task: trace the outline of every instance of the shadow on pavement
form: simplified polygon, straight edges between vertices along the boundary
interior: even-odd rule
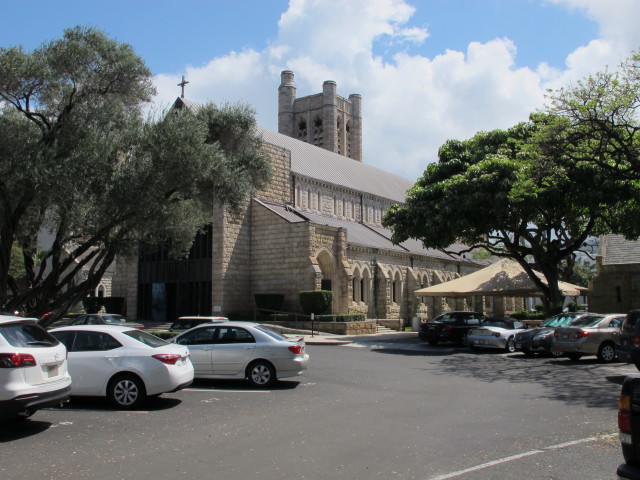
[[[51,427],[53,423],[35,420],[34,421],[33,417],[29,419],[9,420],[0,422],[0,443],[10,442],[30,437],[42,433]]]
[[[299,381],[283,380],[277,380],[274,384],[264,388],[256,387],[243,380],[227,380],[213,379],[209,380],[205,379],[196,379],[190,386],[189,388],[194,388],[218,390],[223,390],[231,392],[236,391],[255,391],[257,392],[267,390],[271,391],[284,390],[291,390],[296,388],[300,383]]]

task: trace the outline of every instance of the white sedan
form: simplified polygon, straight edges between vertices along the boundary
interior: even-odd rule
[[[512,353],[516,351],[515,335],[527,328],[521,321],[510,318],[490,318],[482,322],[481,327],[470,330],[466,339],[466,343],[473,348],[490,348],[503,349],[507,352]]]
[[[254,386],[265,387],[270,385],[278,379],[302,374],[308,368],[309,356],[305,351],[305,342],[303,337],[295,339],[287,338],[257,323],[245,322],[225,322],[199,325],[175,337],[172,342],[188,346],[194,366],[196,378],[227,379],[247,379]]]
[[[171,344],[146,332],[130,327],[99,325],[62,327],[50,330],[51,334],[68,348],[68,369],[72,379],[71,396],[106,396],[116,407],[124,409],[136,408],[148,397],[179,390],[191,384],[194,377],[194,369],[190,359],[189,350],[185,347]]]

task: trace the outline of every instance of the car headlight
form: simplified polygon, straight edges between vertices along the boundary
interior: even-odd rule
[[[549,332],[546,333],[542,333],[535,335],[534,340],[542,340],[551,336],[553,334]]]

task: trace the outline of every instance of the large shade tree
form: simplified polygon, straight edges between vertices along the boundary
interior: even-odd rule
[[[150,71],[128,45],[113,41],[95,29],[78,27],[64,31],[63,38],[46,43],[30,53],[19,47],[0,49],[0,236],[0,305],[35,317],[52,310],[60,314],[94,290],[116,255],[135,255],[141,245],[170,245],[176,257],[188,251],[197,232],[210,222],[213,202],[220,202],[237,211],[253,189],[264,188],[270,180],[271,168],[256,130],[254,111],[244,105],[205,105],[194,111],[188,109],[172,110],[158,117],[144,117],[142,110],[154,94]],[[15,268],[15,245],[21,250],[24,268]],[[50,239],[43,252],[42,241],[46,236]],[[15,275],[16,271],[23,272],[19,282]]]
[[[530,119],[509,129],[478,133],[473,138],[464,141],[452,140],[446,142],[439,150],[439,162],[431,164],[407,195],[405,204],[392,206],[383,219],[383,223],[393,230],[393,241],[400,242],[412,237],[421,240],[426,247],[444,249],[458,240],[469,246],[469,250],[485,249],[495,256],[513,258],[525,269],[543,294],[543,302],[548,312],[560,311],[564,299],[558,287],[561,264],[582,248],[591,236],[619,229],[632,211],[636,211],[640,192],[638,186],[610,175],[592,160],[593,150],[589,137],[574,137],[568,119],[552,115],[534,114]],[[534,268],[542,273],[547,282],[542,282],[533,272]],[[638,229],[637,220],[628,229]]]

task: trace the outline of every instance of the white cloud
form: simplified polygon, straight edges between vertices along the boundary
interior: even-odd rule
[[[640,44],[640,32],[633,23],[640,15],[640,3],[636,0],[617,0],[613,2],[598,0],[545,0],[589,16],[600,25],[600,36],[568,55],[565,70],[552,69],[547,63],[525,69],[516,67],[517,45],[507,38],[497,38],[485,43],[471,42],[464,52],[448,50],[431,58],[402,50],[407,43],[418,45],[428,41],[428,32],[409,23],[415,7],[402,0],[291,0],[288,9],[280,18],[278,36],[265,51],[247,50],[212,59],[205,67],[187,67],[187,97],[198,102],[248,101],[257,111],[259,123],[266,128],[277,129],[277,89],[282,69],[294,70],[298,97],[320,92],[324,80],[336,80],[339,94],[346,97],[353,92],[363,96],[364,162],[413,179],[421,175],[427,163],[437,160],[437,149],[446,140],[452,138],[465,139],[480,131],[508,127],[527,118],[529,113],[543,105],[545,89],[558,87],[609,65],[614,66]],[[180,76],[159,74],[156,78],[160,102],[166,105],[174,101]],[[385,48],[385,57],[378,53],[381,46]]]

